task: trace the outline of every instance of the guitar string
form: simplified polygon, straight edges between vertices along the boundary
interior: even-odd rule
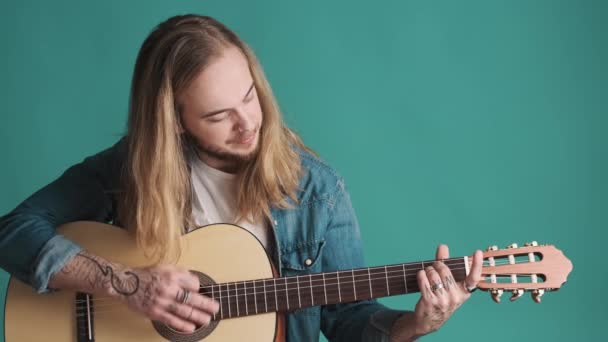
[[[199,287],[199,289],[205,289],[209,290],[213,285],[213,289],[226,286],[226,290],[219,289],[213,292],[221,295],[213,298],[225,298],[221,296],[227,292],[235,291],[234,286],[238,283],[243,284],[251,282],[258,283],[273,282],[273,279],[287,279],[287,285],[293,285],[298,283],[300,278],[304,277],[308,278],[309,275],[301,275],[278,278],[270,278],[217,284]],[[92,302],[96,302],[98,303],[106,300],[115,301],[114,297],[95,297],[89,301]],[[259,293],[263,293],[264,287],[275,286],[271,285],[260,285],[255,284],[251,287],[247,287],[247,290],[252,289],[252,290],[261,289],[263,290]],[[448,261],[447,266],[459,264],[463,261],[462,260],[454,259],[445,259]],[[423,269],[406,270],[405,276],[411,276]],[[352,277],[349,273],[348,275],[337,276],[336,279],[352,279]],[[398,270],[392,270],[386,273],[397,273],[403,275],[403,271],[401,268]],[[344,271],[327,272],[324,274],[335,274],[349,272],[342,270]],[[496,263],[495,266],[509,265],[513,265],[507,262],[502,263]],[[365,277],[362,281],[368,281],[367,275],[355,275],[355,277]],[[466,269],[466,267],[461,267],[459,268],[451,268],[452,271]],[[369,268],[376,270],[385,268],[383,266]],[[86,300],[76,300],[75,303],[86,303]],[[372,281],[386,278],[382,276],[381,277],[372,279]],[[390,268],[401,267],[401,265],[391,265]],[[519,276],[530,276],[533,274],[519,274]],[[321,273],[311,274],[309,276],[319,276]],[[286,284],[283,280],[279,286],[283,286]],[[386,274],[383,272],[378,272],[374,275],[382,274]],[[449,261],[459,261],[456,263],[449,263]],[[319,279],[313,279],[313,281],[323,281]],[[230,285],[233,285],[233,290],[229,289]],[[357,270],[368,270],[366,268]],[[291,280],[296,280],[293,282],[288,282]]]
[[[111,310],[97,311],[96,309],[100,307],[106,308],[113,307],[121,306],[125,305],[120,302],[115,301],[115,303],[106,303],[106,305],[95,305],[93,309],[93,315],[97,315],[99,313],[104,313],[116,311],[117,310]],[[388,281],[393,282],[393,285],[397,284],[402,286],[403,282],[398,281],[394,283],[394,279],[400,280],[404,279],[402,275],[396,275],[398,276],[384,277],[372,279],[370,281],[379,280],[392,279]],[[414,279],[408,279],[407,284],[408,289],[417,289],[417,281]],[[321,287],[324,285],[316,285],[310,286],[301,284],[300,289],[301,291],[308,290],[315,287]],[[228,297],[230,302],[230,298],[241,297],[245,297],[245,295],[238,294],[240,295],[236,295],[224,296],[220,298],[226,300]],[[297,290],[293,288],[291,289],[277,289],[277,293],[282,292],[292,291],[292,292]],[[338,294],[337,290],[332,292],[330,288],[328,296]],[[366,278],[361,280],[355,280],[355,282],[363,282],[367,283],[368,281]],[[297,296],[291,294],[290,298],[296,298]],[[86,306],[82,306],[78,308],[80,309],[86,308]],[[334,285],[338,284],[337,282],[328,285]],[[259,292],[255,294],[263,294],[263,292]],[[254,294],[246,294],[250,297]],[[234,301],[231,303],[235,303]]]
[[[406,270],[405,274],[402,270],[393,270],[391,271],[373,273],[374,276],[380,275],[380,277],[369,278],[362,275],[355,275],[355,278],[363,278],[361,279],[355,279],[354,282],[371,282],[384,279],[410,277],[418,273],[419,270]],[[273,290],[274,286],[273,278],[267,278],[269,279],[252,280],[253,286],[245,288],[252,292],[238,294],[239,297],[249,295],[255,295],[264,293],[268,290]],[[283,283],[277,285],[284,288],[276,292],[294,290],[289,288],[289,285],[299,284],[302,288],[302,284],[310,283],[304,289],[309,289],[313,287],[322,287],[325,285],[313,285],[313,283],[322,283],[323,279],[314,279],[310,278],[301,282],[300,278],[309,278],[305,275],[282,278],[288,280],[287,284]],[[226,290],[219,290],[216,292],[219,296],[212,297],[218,300],[235,297],[237,295],[230,295],[231,292],[237,292],[238,289],[230,289],[230,284],[237,284],[235,283],[224,283]],[[339,284],[344,285],[353,283],[352,276],[348,275],[336,276],[336,278],[329,278],[329,280],[348,279],[348,280],[325,284],[328,285],[335,285]],[[106,301],[114,302],[116,299],[110,297],[94,298],[89,303],[100,303]],[[456,271],[467,269],[464,267],[455,268],[450,269]],[[75,304],[86,303],[86,300],[77,300]],[[397,272],[397,275],[388,277],[388,274],[393,274]],[[533,274],[523,274],[519,276],[530,276]],[[260,286],[254,283],[265,283]],[[288,281],[296,279],[294,283]],[[416,277],[413,281],[418,282]],[[271,281],[273,284],[267,284]],[[529,283],[520,283],[524,285]],[[220,287],[219,284],[214,286]],[[241,289],[246,290],[243,286]],[[238,282],[243,284],[245,282]]]
[[[388,266],[389,267],[399,267],[400,269],[396,271],[390,271],[393,272],[404,273],[402,268],[408,265],[415,265],[425,263],[431,263],[435,261],[422,261],[406,264],[400,264]],[[460,265],[464,260],[463,256],[459,258],[444,259],[442,260],[448,267],[451,265]],[[223,283],[220,285],[228,285],[238,283],[251,282],[255,282],[272,281],[272,279],[279,279],[279,278],[265,278],[267,279],[261,279],[242,281]],[[309,275],[301,275],[299,276],[294,276],[284,277],[280,278],[280,279],[287,279],[287,281],[294,279],[297,281],[289,284],[297,284],[298,280],[298,277],[306,277]],[[220,284],[211,285],[199,286],[199,290],[204,289],[209,289],[213,286],[214,288],[219,286]],[[92,301],[100,301],[106,299],[112,300],[115,298],[109,297],[101,297],[97,298],[93,298]],[[343,271],[327,272],[325,274],[336,274],[342,272],[347,272],[351,270],[341,270]],[[405,271],[414,271],[416,274],[422,268],[413,270],[411,268]],[[375,267],[370,267],[370,270],[375,269],[384,268],[384,266],[379,266]],[[351,279],[350,275],[345,276],[341,276],[340,279],[345,278]],[[220,290],[219,292],[221,293],[230,291],[229,290]],[[359,270],[367,270],[367,268],[356,269]],[[321,273],[316,274],[310,274],[313,275],[320,275]],[[86,300],[81,300],[81,302],[86,302]],[[451,270],[457,270],[455,268]],[[282,284],[285,284],[284,280]]]
[[[382,280],[389,279],[389,284],[388,286],[389,290],[394,287],[398,285],[399,287],[404,286],[411,290],[417,290],[414,292],[419,292],[418,284],[416,279],[408,279],[406,283],[402,282],[403,276],[399,275],[395,276],[376,278],[370,281],[378,280]],[[120,311],[111,308],[123,307],[126,308],[121,302],[115,302],[114,304],[110,303],[106,303],[106,305],[97,305],[93,307],[93,316],[100,314],[115,312]],[[333,291],[333,287],[329,289],[331,290],[327,292],[327,296],[330,297],[335,298],[339,291]],[[306,286],[301,284],[300,290],[308,290],[312,287],[322,287],[323,285]],[[245,297],[245,295],[238,294],[240,295],[223,296],[222,299],[240,297]],[[277,289],[277,293],[291,291],[295,291],[295,289]],[[86,313],[78,314],[77,312],[76,317],[83,317],[87,315]],[[360,280],[355,280],[355,282],[368,282],[367,278]],[[293,301],[298,296],[292,295],[287,298],[287,302],[291,297]],[[235,305],[236,301],[231,301],[229,300],[228,305]],[[365,296],[369,292],[360,292],[365,295],[363,299],[369,299]],[[106,309],[104,310],[96,311],[99,307]],[[279,311],[275,310],[264,311],[263,309],[262,313],[273,311]],[[254,295],[248,293],[249,299],[251,299],[251,295]],[[274,303],[274,307],[276,307],[278,303]],[[330,285],[335,285],[339,283],[333,283]],[[261,294],[264,292],[259,292],[257,294]],[[81,306],[80,309],[86,308]],[[253,301],[245,299],[249,302]],[[281,298],[286,297],[287,296],[282,296]],[[396,278],[399,281],[395,281]],[[321,302],[320,305],[324,305]],[[220,316],[217,313],[216,316]],[[302,306],[304,307],[308,305]]]

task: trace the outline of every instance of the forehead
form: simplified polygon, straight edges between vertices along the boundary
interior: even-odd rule
[[[239,49],[235,47],[231,47],[223,50],[222,54],[215,58],[197,75],[186,89],[182,97],[185,105],[200,110],[210,110],[232,106],[240,102],[251,85],[253,80],[247,59]]]

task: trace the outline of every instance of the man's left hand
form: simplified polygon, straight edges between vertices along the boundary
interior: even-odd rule
[[[396,322],[391,335],[391,341],[406,341],[413,340],[421,336],[438,330],[454,311],[468,299],[480,280],[483,260],[483,254],[479,250],[474,253],[472,265],[469,273],[465,280],[457,282],[454,278],[449,268],[441,260],[449,259],[449,250],[447,245],[441,245],[437,247],[435,263],[424,270],[418,271],[417,280],[421,293],[421,297],[417,304],[413,313],[402,317]]]

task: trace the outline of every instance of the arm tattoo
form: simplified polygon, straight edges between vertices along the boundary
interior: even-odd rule
[[[88,280],[90,285],[94,288],[99,286],[100,281],[105,282],[109,281],[113,289],[118,293],[125,296],[130,296],[134,294],[138,291],[140,284],[140,279],[136,274],[130,271],[123,272],[126,277],[127,275],[127,279],[122,279],[117,276],[112,266],[108,264],[104,265],[93,257],[86,255],[82,253],[78,253],[77,256],[84,258],[95,264],[103,276],[103,279],[97,279],[98,275],[94,271],[84,272],[84,278]],[[76,264],[75,266],[64,271],[64,273],[69,273],[78,268]],[[110,279],[107,279],[108,275]]]

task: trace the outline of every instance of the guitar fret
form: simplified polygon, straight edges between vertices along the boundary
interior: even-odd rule
[[[244,282],[245,292],[245,301],[246,315],[250,314],[248,312],[248,301],[247,290],[246,292],[247,288],[247,282]]]
[[[386,281],[387,295],[391,296],[390,295],[390,292],[388,278],[387,266],[384,266],[385,276]]]
[[[336,272],[337,285],[338,289],[339,301],[341,304],[342,300],[340,285],[340,276],[339,272]]]
[[[212,293],[211,297],[214,301],[215,300],[214,293],[214,286],[212,283],[211,288]],[[213,314],[213,319],[216,320],[216,313]]]
[[[256,315],[258,312],[257,297],[256,284],[255,286],[256,281],[255,280],[251,283],[253,284],[254,296],[255,309]]]
[[[371,279],[370,268],[367,268],[368,277],[370,293],[370,297],[373,298],[373,294],[372,287]]]
[[[279,311],[279,305],[277,296],[276,279],[277,278],[273,278],[274,287],[275,303],[275,307],[276,311]]]
[[[267,296],[266,287],[266,282],[264,279],[263,283],[264,295],[265,308],[265,312],[268,312]]]
[[[311,297],[311,305],[314,306],[314,298],[313,291],[312,278],[312,274],[309,274],[310,291]]]
[[[228,292],[227,296],[228,302],[229,315],[230,319],[232,317],[231,310],[231,300],[230,293],[229,282],[227,285],[227,292]]]
[[[223,304],[222,299],[223,299],[221,287],[221,283],[218,287],[219,292],[220,304],[220,315],[222,319],[224,318],[223,309]]]
[[[407,280],[405,266],[405,264],[402,264],[403,274],[404,283],[405,287],[405,293],[408,293]]]
[[[294,277],[296,278],[297,287],[298,293],[299,306],[300,308],[302,307],[301,300],[300,289],[299,276]]]
[[[285,286],[285,294],[287,306],[287,310],[289,311],[289,302],[288,289],[287,278],[284,278]]]
[[[351,270],[352,278],[353,289],[354,295],[354,299],[357,300],[356,286],[354,274],[354,270],[355,269]]]
[[[239,304],[238,287],[237,283],[235,283],[235,290],[236,294],[235,298],[237,311],[237,316],[240,316]]]
[[[325,304],[329,303],[328,302],[327,297],[327,290],[325,278],[325,273],[322,274],[323,280],[323,287],[325,299]]]

